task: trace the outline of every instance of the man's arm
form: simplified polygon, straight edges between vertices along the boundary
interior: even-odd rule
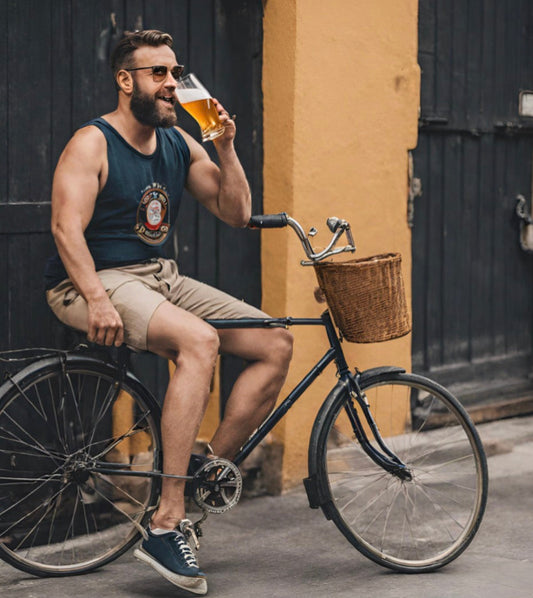
[[[234,147],[234,141],[236,130],[234,122],[220,104],[214,100],[225,128],[224,134],[213,142],[217,151],[219,162],[219,167],[212,161],[203,147],[184,131],[180,130],[187,142],[191,153],[191,159],[189,173],[186,186],[193,196],[216,216],[231,226],[242,227],[246,226],[251,216],[251,192],[245,174]]]
[[[123,327],[121,319],[110,301],[96,272],[94,261],[90,253],[84,236],[84,232],[92,216],[96,199],[100,188],[100,179],[106,154],[106,142],[102,134],[93,127],[86,127],[77,132],[67,145],[60,158],[54,176],[52,192],[52,231],[59,254],[71,281],[88,304],[88,339],[100,344],[119,345],[123,343]]]

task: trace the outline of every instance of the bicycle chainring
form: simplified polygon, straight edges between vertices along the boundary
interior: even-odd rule
[[[222,513],[227,511],[237,504],[240,498],[242,491],[242,477],[240,471],[237,466],[230,461],[225,459],[216,457],[217,458],[207,460],[198,470],[195,474],[192,481],[193,491],[193,499],[200,508],[211,513]]]

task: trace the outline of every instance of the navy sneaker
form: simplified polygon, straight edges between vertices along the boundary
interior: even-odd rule
[[[134,557],[150,565],[161,575],[173,584],[194,594],[205,595],[207,591],[207,583],[205,575],[200,569],[193,553],[185,538],[184,534],[176,530],[160,535],[153,534],[148,527],[147,538],[143,540],[139,548],[134,550]]]

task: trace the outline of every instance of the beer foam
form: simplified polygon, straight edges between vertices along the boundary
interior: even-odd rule
[[[180,89],[178,88],[176,91],[179,101],[182,104],[205,99],[210,99],[210,95],[206,90],[200,89],[190,89],[192,88]]]

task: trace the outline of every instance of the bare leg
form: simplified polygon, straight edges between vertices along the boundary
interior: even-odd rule
[[[210,385],[216,361],[219,341],[215,330],[197,317],[165,301],[154,313],[148,329],[148,350],[175,362],[176,369],[169,383],[164,402],[161,423],[163,450],[163,472],[181,476],[186,475],[191,452],[207,405]],[[161,495],[158,509],[152,518],[152,526],[164,529],[173,529],[185,516],[184,493],[185,481],[163,478]]]
[[[251,362],[249,366],[242,372],[236,382],[226,405],[224,418],[210,443],[216,456],[232,459],[240,448],[252,433],[262,422],[274,406],[279,393],[285,381],[292,353],[292,335],[282,327],[271,329],[241,329],[219,330],[221,352],[239,356]]]

